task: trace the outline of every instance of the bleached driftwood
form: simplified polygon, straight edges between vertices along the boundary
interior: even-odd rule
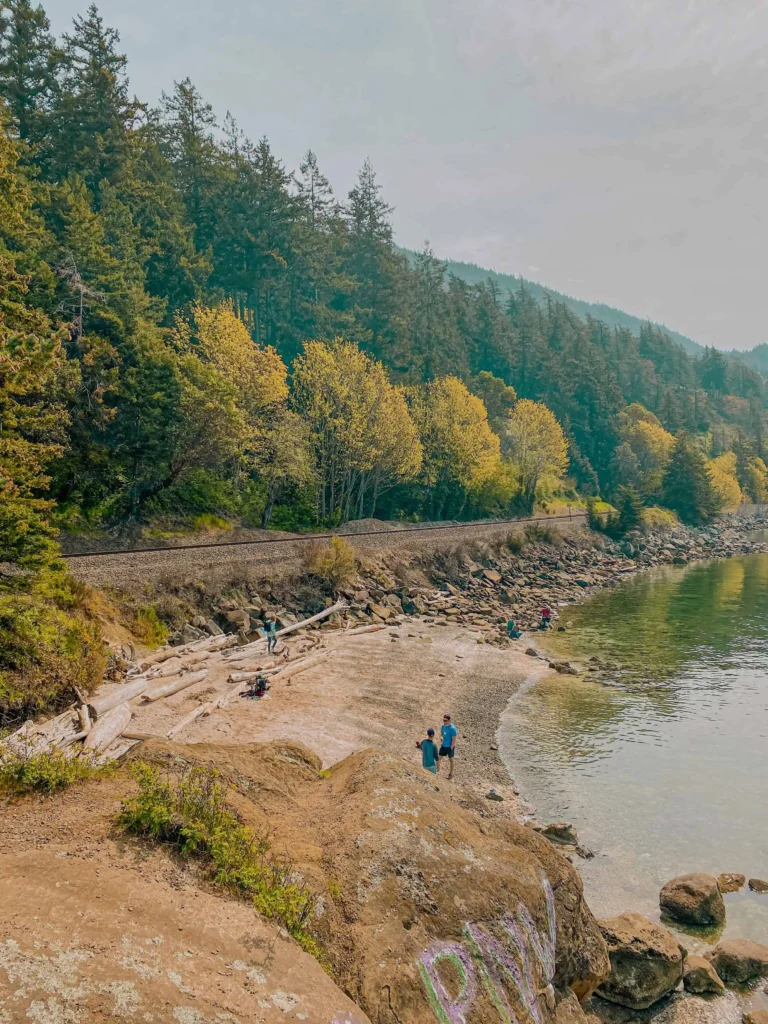
[[[335,604],[311,617],[277,631],[276,636],[279,638],[283,637],[292,632],[305,627],[323,619],[334,613],[342,610],[348,606],[344,600],[335,603]],[[244,645],[239,649],[238,654],[248,650],[252,650],[266,645],[266,638],[262,638],[247,645]]]
[[[143,676],[135,679],[131,682],[120,685],[111,693],[91,699],[87,705],[91,716],[97,720],[113,708],[122,703],[131,701],[142,694],[147,688],[149,680]]]
[[[174,738],[188,726],[198,718],[214,709],[214,702],[210,702],[200,705],[178,722],[167,734],[167,738],[170,740]]]
[[[72,743],[80,730],[79,719],[73,707],[54,718],[38,725],[31,721],[25,722],[23,726],[4,740],[2,746],[6,749],[18,754],[29,756],[48,751],[53,748],[64,748]]]
[[[130,726],[121,734],[123,738],[132,740],[143,741],[156,739],[160,740],[165,739],[165,735],[160,733],[154,733],[137,729],[133,729]]]
[[[131,711],[129,703],[125,702],[112,708],[100,717],[93,726],[83,742],[83,751],[92,751],[96,753],[103,751],[128,728],[131,720]]]
[[[175,657],[168,660],[161,665],[149,670],[147,674],[149,679],[154,679],[167,677],[177,675],[183,667],[183,663],[181,658]]]
[[[203,680],[208,676],[208,670],[203,670],[196,673],[187,674],[180,677],[144,693],[143,700],[147,702],[152,702],[170,696]]]
[[[77,713],[81,731],[87,733],[90,729],[92,724],[88,707],[88,705],[84,703],[77,708]]]
[[[387,628],[383,623],[375,623],[373,624],[365,625],[345,631],[344,636],[350,636],[378,631]]]
[[[136,746],[141,741],[121,735],[116,738],[110,745],[98,753],[95,759],[96,763],[103,763],[112,760],[118,760]]]
[[[272,678],[274,682],[283,682],[288,681],[297,675],[324,662],[329,658],[329,651],[323,651],[313,656],[288,666],[277,673]]]

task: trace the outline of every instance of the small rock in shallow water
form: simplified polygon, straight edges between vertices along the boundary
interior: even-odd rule
[[[763,894],[768,893],[768,881],[756,878],[751,878],[748,883],[749,889],[754,892]]]
[[[633,1009],[645,1009],[676,988],[682,978],[683,970],[683,952],[678,942],[668,930],[635,913],[627,912],[616,918],[597,922],[608,946],[611,968],[610,977],[597,989],[597,995],[609,1001]]]
[[[743,887],[746,881],[746,876],[739,873],[723,873],[717,877],[718,886],[723,893],[737,892]]]

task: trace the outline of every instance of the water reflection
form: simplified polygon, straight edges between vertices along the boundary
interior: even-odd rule
[[[502,751],[524,791],[537,805],[539,818],[566,817],[575,822],[585,843],[599,852],[594,861],[579,864],[591,902],[600,915],[630,909],[656,915],[659,886],[674,875],[693,870],[736,871],[768,878],[768,629],[768,554],[709,563],[661,569],[601,593],[583,606],[561,612],[561,619],[573,623],[568,632],[552,638],[563,655],[576,659],[595,655],[626,668],[606,685],[591,678],[555,677],[522,692],[507,712],[502,731]],[[729,897],[728,934],[743,934],[768,942],[768,897],[745,894]]]

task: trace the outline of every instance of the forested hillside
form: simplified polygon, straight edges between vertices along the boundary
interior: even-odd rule
[[[44,11],[27,0],[7,0],[0,11],[0,316],[3,485],[25,515],[43,517],[48,499],[56,524],[79,530],[154,522],[198,524],[214,519],[296,528],[364,516],[471,516],[530,509],[536,499],[566,493],[614,495],[631,485],[646,504],[659,500],[675,434],[688,431],[703,459],[736,458],[741,491],[760,492],[750,466],[762,457],[766,392],[761,374],[710,349],[695,359],[653,324],[636,330],[575,313],[571,303],[540,296],[524,284],[504,292],[493,278],[472,283],[449,273],[428,247],[410,260],[394,247],[390,208],[368,160],[347,196],[336,196],[311,149],[297,170],[285,167],[266,139],[248,140],[230,116],[213,111],[190,80],[172,84],[155,106],[133,96],[117,34],[92,6],[59,41],[52,37]]]
[[[587,317],[601,321],[610,327],[625,327],[637,333],[645,323],[643,319],[606,304],[582,300],[547,287],[539,282],[484,268],[474,263],[451,260],[445,260],[447,274],[455,276],[473,285],[490,281],[497,287],[503,299],[516,292],[523,286],[538,303],[546,302],[547,298],[565,305],[583,319]],[[672,341],[681,345],[690,354],[701,357],[705,347],[687,336],[655,323]],[[415,252],[403,249],[412,265],[417,257]]]

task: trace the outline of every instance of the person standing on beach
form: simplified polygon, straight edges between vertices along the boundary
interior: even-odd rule
[[[427,738],[417,742],[417,747],[421,750],[422,756],[422,766],[427,770],[434,774],[438,774],[439,760],[439,752],[436,744],[434,740],[435,734],[435,730],[430,727],[427,731]]]
[[[441,744],[439,755],[441,759],[445,757],[449,758],[449,769],[448,780],[453,779],[455,750],[457,735],[457,729],[452,723],[450,715],[446,714],[443,719],[443,724],[441,727]]]

